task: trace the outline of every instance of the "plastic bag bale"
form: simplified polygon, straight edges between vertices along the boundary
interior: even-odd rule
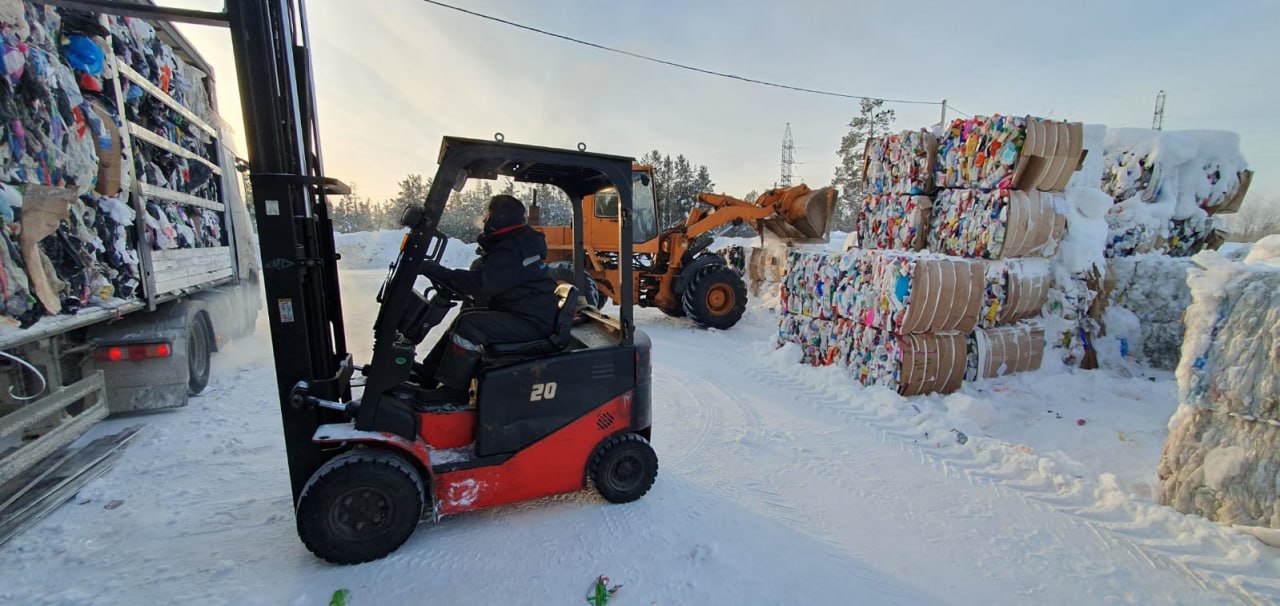
[[[1162,455],[1157,473],[1160,483],[1157,501],[1184,513],[1198,515],[1218,523],[1280,528],[1280,500],[1276,488],[1276,479],[1280,474],[1280,426],[1206,409],[1197,409],[1178,420],[1172,429]]]
[[[900,335],[866,326],[859,326],[853,330],[846,366],[857,381],[866,386],[881,386],[893,389],[906,396],[934,393],[951,393],[960,388],[964,373],[964,335],[957,332],[929,334]]]
[[[846,320],[833,321],[789,314],[782,314],[779,319],[778,344],[793,343],[799,345],[802,351],[802,363],[813,366],[828,366],[842,363],[847,356],[848,347],[851,341],[849,331],[853,328],[853,324]]]
[[[1248,190],[1252,175],[1239,148],[1239,136],[1234,132],[1205,130],[1163,131],[1135,128],[1108,129],[1105,140],[1103,189],[1118,201],[1138,198],[1147,203],[1155,203],[1167,198],[1176,201],[1177,211],[1173,218],[1187,218],[1192,209],[1199,208],[1211,213],[1235,212]]]
[[[843,315],[868,326],[898,334],[916,334],[949,331],[968,332],[976,325],[982,304],[983,284],[983,266],[972,261],[934,255],[886,251],[868,251],[859,258],[858,274],[861,285],[854,306],[847,308],[842,297],[836,309]]]
[[[1110,295],[1110,303],[1127,309],[1135,314],[1140,321],[1143,338],[1142,355],[1152,367],[1171,371],[1179,360],[1183,336],[1182,316],[1191,302],[1191,291],[1187,284],[1188,271],[1194,266],[1190,259],[1150,254],[1112,259],[1110,263],[1116,284]]]
[[[1044,306],[1047,301],[1052,280],[1050,262],[1044,259],[1011,259],[986,263],[983,306],[980,316],[979,325],[984,328],[1011,323],[1041,315]]]
[[[870,196],[859,208],[856,229],[862,249],[923,250],[927,243],[927,233],[932,207],[932,200],[929,196],[917,195],[886,194]]]
[[[991,259],[1053,256],[1066,225],[1066,217],[1059,212],[1058,201],[1061,195],[1042,192],[1024,192],[1013,190],[985,190],[941,190],[935,199],[928,239],[929,251],[966,258]]]
[[[933,134],[924,130],[908,130],[902,132],[868,140],[864,153],[863,182],[866,191],[879,194],[927,195],[934,190],[934,173],[937,160],[937,141]]]
[[[1185,513],[1194,513],[1215,521],[1280,528],[1280,394],[1280,261],[1261,259],[1247,263],[1232,263],[1213,252],[1196,257],[1202,268],[1190,271],[1193,303],[1186,316],[1187,332],[1177,373],[1181,406],[1170,422],[1170,434],[1159,465],[1159,501]]]
[[[1045,349],[1045,331],[1038,323],[1024,322],[1015,325],[976,329],[967,339],[966,380],[971,381],[1039,370]]]
[[[1056,122],[1038,118],[994,115],[954,120],[943,132],[938,142],[938,157],[935,172],[935,184],[942,188],[1014,189],[1026,190],[1062,191],[1083,159],[1085,142],[1083,125],[1079,123]]]
[[[823,319],[834,319],[836,315],[834,304],[834,295],[842,280],[846,279],[840,265],[839,255],[801,252],[797,251],[788,255],[787,270],[782,282],[780,305],[782,311],[786,313]]]

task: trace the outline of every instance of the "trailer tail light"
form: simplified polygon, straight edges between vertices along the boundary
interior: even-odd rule
[[[405,233],[402,238],[399,248],[399,252],[403,252],[405,248],[410,235],[410,233]]]
[[[131,361],[169,357],[173,351],[169,343],[155,343],[121,346],[114,346],[102,347],[95,350],[94,355],[95,359],[102,361]]]

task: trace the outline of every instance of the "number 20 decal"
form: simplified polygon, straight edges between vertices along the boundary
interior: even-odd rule
[[[555,398],[557,387],[557,382],[548,382],[533,385],[530,401],[550,400]]]

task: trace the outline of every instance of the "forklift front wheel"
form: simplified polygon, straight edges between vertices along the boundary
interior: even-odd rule
[[[607,500],[614,503],[626,503],[639,499],[651,488],[657,476],[658,462],[656,454],[647,440],[639,434],[625,433],[611,438],[598,448],[590,463],[590,476],[595,489]]]
[[[426,499],[423,482],[417,470],[404,458],[389,452],[367,449],[355,449],[331,459],[310,477],[299,498],[296,515],[298,533],[303,543],[318,557],[337,564],[354,564],[379,559],[396,550],[412,533],[420,519]]]

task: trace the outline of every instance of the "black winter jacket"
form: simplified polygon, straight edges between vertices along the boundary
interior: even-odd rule
[[[489,309],[513,314],[529,321],[550,333],[554,327],[557,312],[556,281],[550,276],[545,263],[547,248],[544,235],[524,224],[480,236],[478,240],[481,248],[481,257],[471,270],[451,269],[443,279],[457,291],[472,298]]]

